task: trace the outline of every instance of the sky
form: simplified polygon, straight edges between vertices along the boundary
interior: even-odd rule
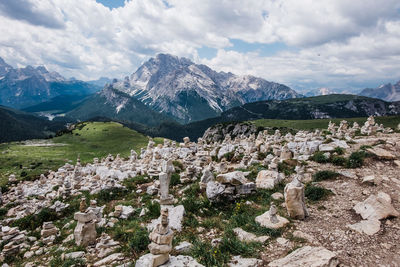
[[[400,80],[400,0],[250,0],[39,0],[13,0],[0,2],[0,56],[8,63],[15,67],[43,65],[65,76],[85,80],[92,80],[100,77],[119,78],[132,74],[145,61],[159,53],[166,53],[189,58],[196,63],[205,64],[218,71],[231,72],[240,75],[253,75],[284,84],[298,90],[314,89],[321,87],[344,90],[354,90]]]

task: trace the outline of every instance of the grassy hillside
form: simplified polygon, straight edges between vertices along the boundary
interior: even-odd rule
[[[258,127],[283,127],[296,129],[301,130],[326,129],[330,120],[338,125],[340,121],[345,120],[352,124],[353,122],[357,122],[361,127],[367,118],[365,117],[360,118],[351,118],[329,119],[302,120],[287,120],[265,119],[250,121]],[[382,124],[386,127],[396,128],[400,121],[400,116],[387,116],[385,117],[376,117],[375,120],[377,123]]]
[[[1,106],[0,107],[0,143],[14,141],[30,139],[35,138],[45,138],[51,135],[55,135],[56,132],[64,128],[64,122],[61,121],[53,122],[38,116],[17,110]]]
[[[104,157],[110,154],[115,155],[119,153],[124,157],[128,157],[132,148],[139,152],[141,147],[145,147],[148,141],[147,137],[118,123],[108,122],[91,122],[78,124],[77,128],[70,133],[67,133],[49,140],[38,140],[0,144],[0,177],[1,185],[4,185],[9,175],[13,172],[20,179],[33,179],[45,171],[56,169],[68,162],[75,163],[79,154],[83,163],[90,162],[96,157]],[[156,139],[155,142],[161,142],[161,139]]]

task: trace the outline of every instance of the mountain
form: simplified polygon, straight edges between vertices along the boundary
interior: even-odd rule
[[[296,98],[301,96],[285,85],[267,81],[263,79],[248,75],[246,76],[239,76],[231,73],[217,72],[204,65],[198,65],[185,58],[181,58],[167,54],[159,54],[154,58],[152,58],[143,64],[135,73],[121,81],[113,81],[112,87],[133,97],[139,100],[149,107],[156,111],[163,113],[173,118],[182,123],[186,123],[216,116],[227,109],[247,103],[262,100]]]
[[[324,87],[322,88],[320,88],[308,91],[303,94],[307,97],[318,96],[330,95],[332,94],[336,94],[338,93],[328,88]]]
[[[386,84],[382,85],[377,88],[367,88],[361,91],[359,95],[370,97],[377,98],[388,101],[400,101],[400,81],[396,82],[398,83],[392,85],[391,83]]]
[[[111,83],[112,81],[112,79],[105,77],[101,77],[97,80],[86,81],[88,82],[87,83],[94,85],[99,86],[103,88],[107,83]]]
[[[182,140],[183,137],[188,136],[193,140],[202,136],[205,130],[211,126],[220,123],[255,120],[260,119],[304,120],[312,119],[333,118],[367,117],[371,115],[378,116],[400,115],[400,102],[387,102],[382,100],[353,95],[336,94],[332,95],[303,98],[282,100],[277,100],[261,101],[247,104],[227,110],[217,117],[191,123],[184,125],[162,123],[162,124],[156,127],[144,129],[132,124],[132,128],[151,136],[161,136],[176,140]]]
[[[30,66],[15,69],[6,63],[0,57],[0,104],[2,105],[20,109],[39,104],[40,103],[45,102],[57,96],[64,95],[76,95],[85,96],[93,93],[101,89],[100,87],[80,81],[74,80],[68,80],[56,72],[49,72],[43,65],[36,68]]]
[[[54,134],[65,127],[65,123],[60,121],[56,122],[51,122],[46,119],[27,113],[1,106],[0,105],[0,143],[5,142],[13,141],[17,141],[36,138],[45,138],[49,136]]]
[[[156,126],[163,122],[172,122],[172,120],[166,116],[150,108],[137,99],[130,96],[125,93],[115,89],[111,85],[107,85],[103,90],[87,98],[74,109],[67,113],[66,117],[81,121],[90,119],[96,117],[104,117],[118,121],[133,123],[138,123],[149,126]]]

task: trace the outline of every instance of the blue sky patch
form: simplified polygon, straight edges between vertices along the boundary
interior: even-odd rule
[[[109,9],[116,8],[124,6],[124,1],[126,0],[96,0],[96,2],[103,4],[105,6],[111,8]]]

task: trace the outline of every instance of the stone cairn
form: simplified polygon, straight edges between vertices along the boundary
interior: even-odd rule
[[[74,231],[74,237],[76,245],[81,246],[79,245],[85,246],[92,245],[96,243],[96,236],[97,234],[95,226],[96,226],[97,217],[95,213],[91,210],[87,211],[86,199],[82,197],[80,205],[80,211],[74,214],[74,219],[78,221],[77,225]]]
[[[288,213],[291,218],[296,219],[303,219],[309,215],[305,204],[304,185],[301,183],[302,177],[304,174],[304,168],[298,168],[298,174],[294,177],[293,181],[285,186],[284,192],[285,202]]]
[[[161,210],[161,221],[154,229],[149,236],[151,242],[149,246],[150,253],[143,256],[136,262],[136,267],[156,267],[161,265],[169,261],[169,253],[172,251],[173,231],[169,228],[168,210],[166,207]]]
[[[171,179],[171,176],[175,169],[173,165],[171,160],[167,160],[169,161],[163,161],[162,166],[162,171],[159,175],[160,187],[160,204],[163,205],[170,205],[174,204],[174,200],[173,196],[169,193],[169,187]]]

